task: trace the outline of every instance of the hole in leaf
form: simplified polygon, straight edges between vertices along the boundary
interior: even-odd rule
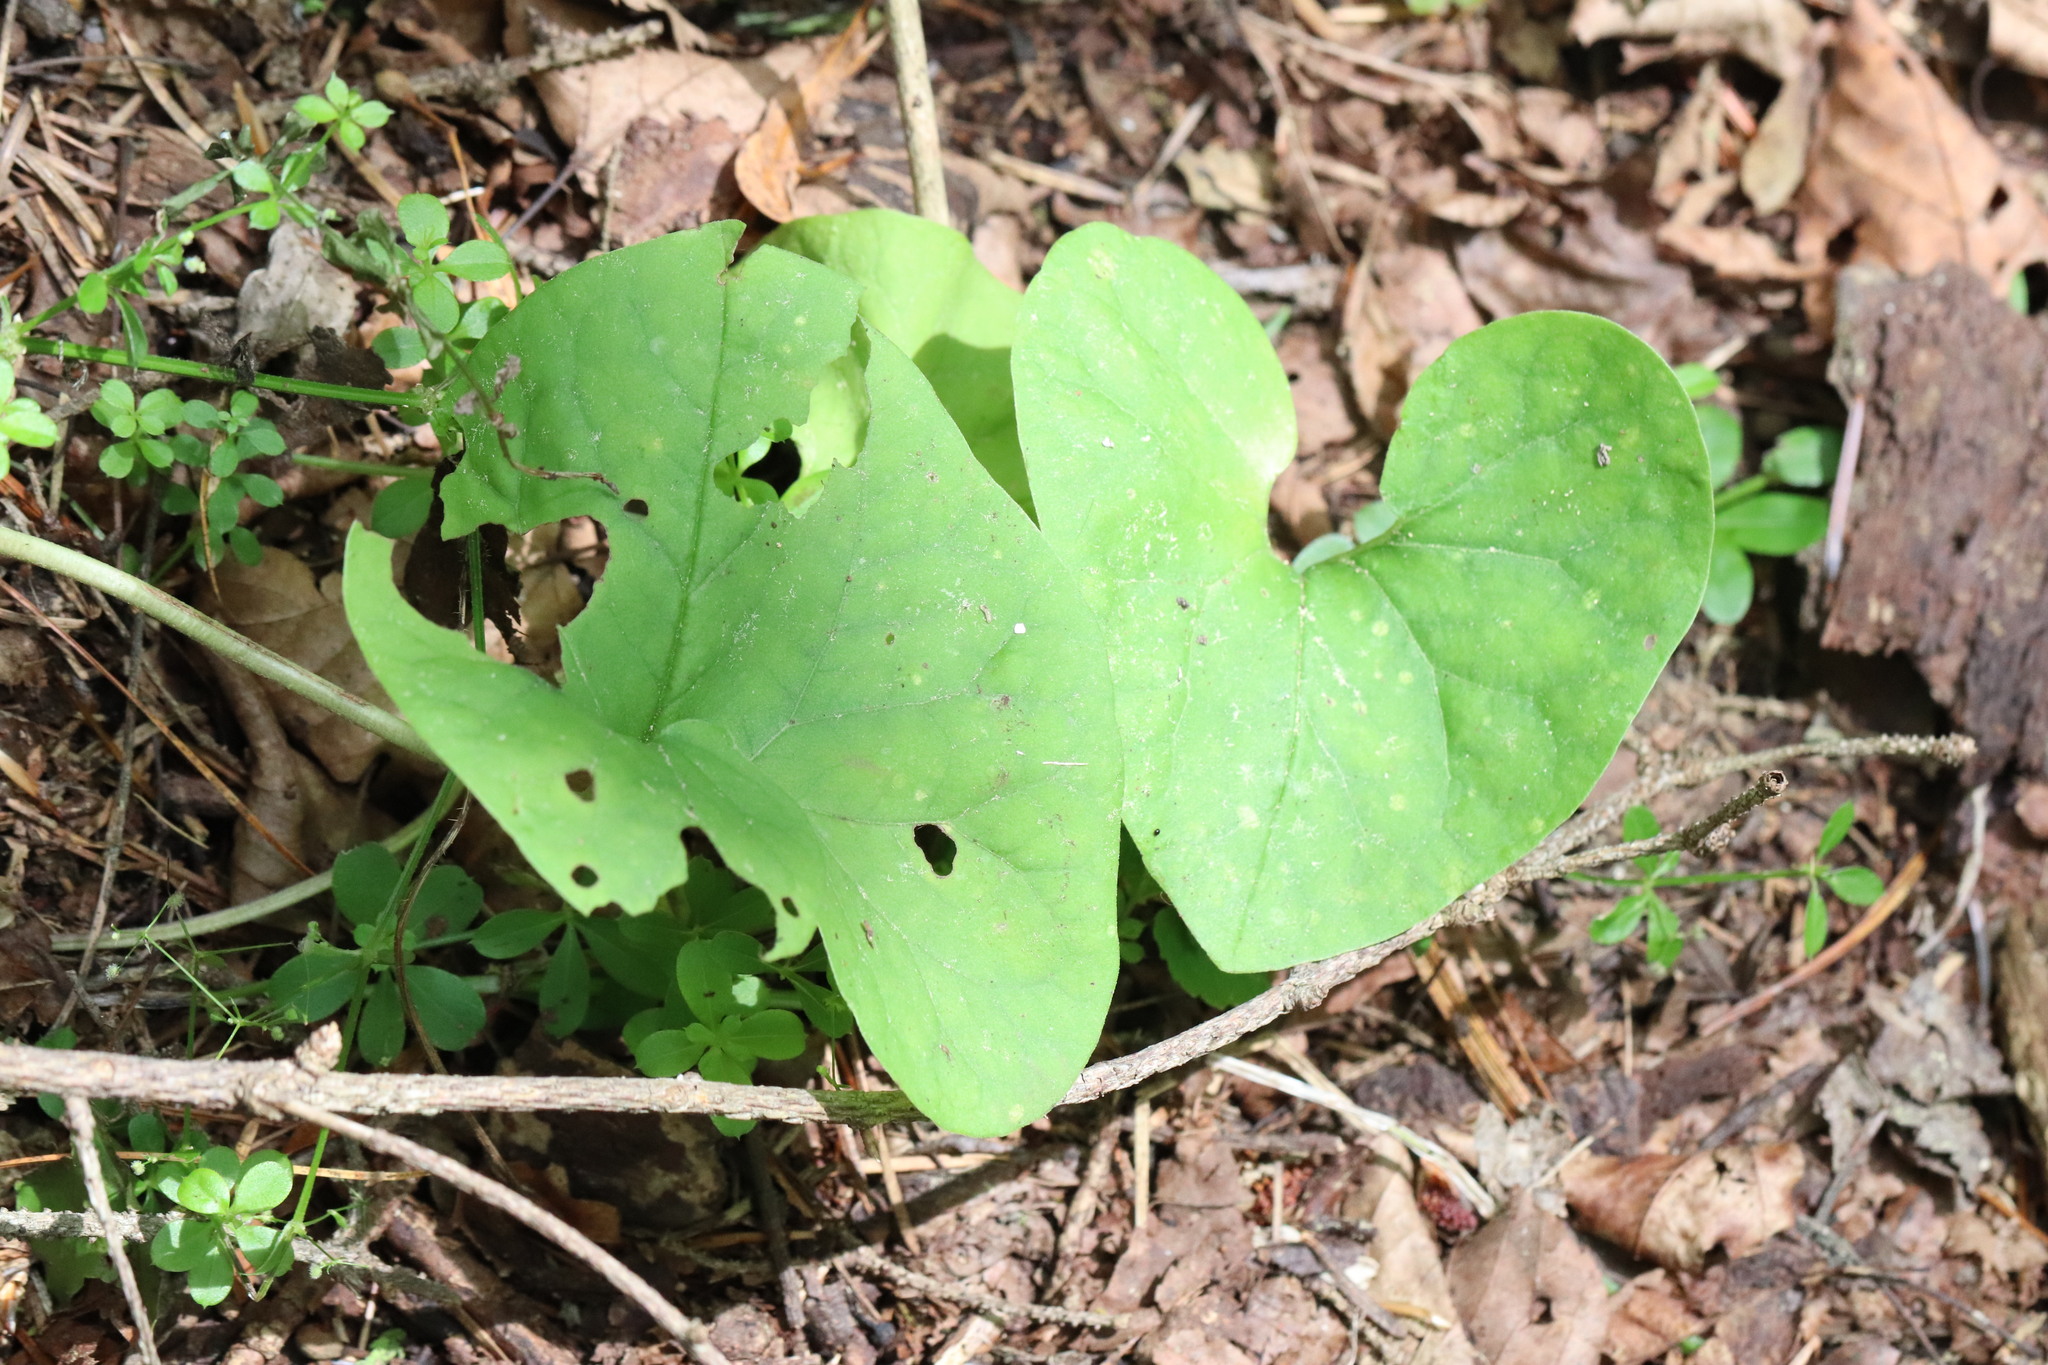
[[[649,510],[647,502],[643,499],[635,498],[627,501],[622,509],[629,514],[643,517],[647,515]]]
[[[580,865],[572,871],[572,878],[578,886],[587,888],[595,885],[598,880],[598,875],[595,870],[586,865]]]
[[[578,769],[565,775],[564,781],[570,791],[586,802],[594,802],[594,777],[588,769]]]
[[[919,849],[936,875],[944,878],[952,872],[957,852],[957,843],[936,824],[919,824],[914,828],[913,837]]]
[[[764,482],[773,487],[778,497],[786,493],[802,472],[801,458],[794,443],[790,441],[779,441],[771,444],[765,454],[753,464],[742,471],[743,476]]]
[[[2026,287],[2027,313],[2037,315],[2048,310],[2048,264],[2036,263],[2026,267],[2023,273]]]

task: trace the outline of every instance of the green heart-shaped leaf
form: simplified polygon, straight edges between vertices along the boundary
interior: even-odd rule
[[[771,234],[767,242],[826,265],[861,284],[860,316],[913,359],[991,477],[1028,513],[1033,510],[1016,429],[1009,357],[1021,297],[997,281],[974,255],[969,239],[945,225],[891,210],[874,209],[795,220]]]
[[[662,238],[597,259],[548,283],[492,329],[468,362],[493,390],[455,405],[468,449],[442,488],[452,528],[492,518],[518,529],[579,513],[605,524],[610,559],[589,607],[562,634],[562,686],[491,660],[404,606],[391,582],[390,543],[358,531],[349,544],[346,605],[367,659],[402,710],[571,906],[642,913],[686,877],[685,827],[703,829],[728,864],[777,906],[779,956],[800,951],[815,920],[836,981],[891,1075],[935,1121],[966,1132],[1009,1132],[1057,1102],[1095,1045],[1117,964],[1108,904],[1115,864],[1118,760],[1099,630],[1037,530],[979,467],[922,375],[895,346],[856,327],[853,283],[773,247],[726,268],[737,224]],[[750,506],[719,490],[729,459],[781,423],[801,423],[825,369],[850,355],[862,365],[870,413],[857,462],[829,472],[801,518],[774,500]],[[954,844],[951,871],[941,874],[926,848]]]
[[[1288,384],[1262,329],[1238,297],[1197,259],[1164,242],[1090,225],[1057,242],[1027,295],[1014,350],[1017,410],[1033,493],[1047,538],[1074,569],[1107,630],[1126,770],[1124,819],[1147,863],[1217,965],[1236,971],[1284,967],[1397,934],[1515,858],[1574,809],[1598,775],[1700,603],[1713,525],[1705,456],[1693,409],[1668,365],[1620,327],[1585,315],[1537,314],[1501,321],[1455,343],[1410,392],[1380,486],[1397,519],[1365,546],[1296,572],[1273,555],[1266,533],[1268,487],[1296,450]]]

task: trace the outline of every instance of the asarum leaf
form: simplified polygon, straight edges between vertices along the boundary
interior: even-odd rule
[[[861,284],[861,319],[906,352],[929,381],[976,456],[1000,486],[1028,512],[1033,510],[1017,435],[1009,356],[1021,297],[997,281],[977,259],[967,238],[949,227],[892,210],[874,209],[795,220],[769,235],[767,242],[828,266]]]
[[[1284,968],[1397,934],[1517,857],[1575,808],[1597,778],[1702,598],[1713,525],[1705,452],[1691,403],[1667,364],[1619,326],[1589,316],[1545,312],[1500,321],[1455,343],[1410,392],[1381,485],[1397,519],[1365,545],[1295,573],[1271,552],[1266,533],[1268,488],[1296,449],[1288,384],[1264,332],[1240,299],[1198,260],[1170,244],[1091,224],[1058,241],[1025,298],[1012,359],[1020,433],[1040,522],[1106,628],[1126,772],[1124,818],[1145,861],[1210,956],[1226,971]]]
[[[583,513],[605,524],[610,560],[588,608],[562,632],[562,685],[493,661],[404,605],[391,581],[391,543],[359,529],[350,541],[346,579],[348,614],[370,664],[404,713],[571,906],[641,914],[688,875],[682,830],[696,826],[777,909],[779,957],[801,951],[815,922],[837,984],[887,1071],[935,1121],[969,1134],[1010,1132],[1057,1102],[1095,1046],[1118,965],[1112,907],[1119,767],[1100,632],[1069,575],[1022,512],[982,471],[922,374],[894,345],[855,326],[855,284],[774,247],[727,268],[739,226],[727,223],[613,252],[550,281],[492,328],[469,361],[492,391],[455,405],[468,453],[442,487],[450,535],[492,519],[517,530]],[[856,463],[831,470],[800,519],[774,500],[748,507],[717,490],[717,467],[779,423],[801,424],[825,368],[849,354],[863,362],[870,415]],[[940,876],[925,851],[940,835],[955,848],[951,872]]]

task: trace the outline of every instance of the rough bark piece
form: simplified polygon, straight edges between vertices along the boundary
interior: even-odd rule
[[[1822,636],[1823,646],[1870,655],[1903,651],[1911,653],[1933,696],[1980,745],[1967,780],[1977,782],[2016,759],[2023,772],[2048,769],[2048,612],[2042,609],[2048,559],[2048,331],[1993,296],[1973,273],[1955,266],[1909,281],[1854,268],[1841,277],[1834,376],[1845,398],[1867,397],[1867,412],[1849,524],[1850,547]]]
[[[2002,944],[1997,980],[2007,1053],[2017,1093],[2024,1105],[2037,1143],[2048,1143],[2048,904],[2032,899],[2015,904]]]

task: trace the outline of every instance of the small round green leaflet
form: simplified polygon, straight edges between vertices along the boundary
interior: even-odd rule
[[[1410,392],[1381,484],[1396,520],[1362,547],[1294,571],[1266,543],[1267,491],[1296,446],[1288,385],[1262,329],[1239,299],[1196,259],[1170,244],[1091,225],[1057,242],[1026,296],[1012,359],[1020,433],[1041,524],[1107,628],[1126,774],[1124,821],[1162,888],[1220,968],[1278,969],[1395,935],[1510,862],[1570,813],[1592,785],[1701,601],[1714,523],[1704,451],[1691,404],[1668,365],[1623,329],[1587,315],[1535,314],[1498,322],[1454,344]]]
[[[401,709],[569,905],[641,913],[688,875],[683,829],[700,827],[729,865],[777,906],[778,958],[803,949],[815,922],[837,983],[890,1076],[937,1122],[966,1133],[1010,1132],[1057,1102],[1094,1048],[1119,962],[1112,913],[1120,769],[1101,634],[1069,576],[1026,517],[978,465],[927,381],[897,347],[856,323],[854,283],[774,247],[727,267],[738,225],[723,224],[614,252],[552,280],[492,328],[470,360],[493,394],[454,405],[468,450],[444,486],[451,532],[492,519],[516,529],[583,513],[606,525],[611,559],[589,606],[563,633],[562,685],[493,661],[405,606],[391,581],[391,543],[358,529],[348,548],[346,606],[368,661]],[[774,500],[748,504],[720,490],[721,466],[779,423],[803,423],[818,379],[847,356],[863,365],[870,413],[856,463],[830,471],[800,517]],[[943,875],[918,843],[927,829],[957,848]]]
[[[796,220],[776,230],[765,241],[828,266],[863,286],[859,306],[862,319],[908,354],[928,380],[983,467],[1028,514],[1033,509],[1017,435],[1009,356],[1021,297],[997,281],[977,259],[966,236],[940,223],[890,210],[872,209]]]

